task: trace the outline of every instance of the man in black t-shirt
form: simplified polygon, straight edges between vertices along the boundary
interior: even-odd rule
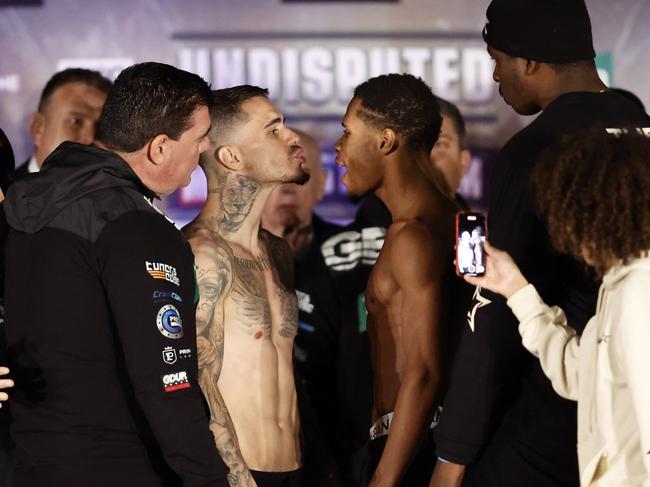
[[[552,250],[546,229],[534,210],[530,178],[537,156],[563,134],[587,128],[650,128],[650,118],[632,102],[608,90],[598,77],[595,66],[589,17],[583,0],[493,0],[487,11],[488,22],[483,33],[490,54],[496,62],[494,78],[505,101],[519,114],[530,115],[543,111],[537,119],[513,137],[501,150],[492,174],[489,210],[491,243],[509,252],[546,302],[565,309],[570,325],[580,331],[595,311],[597,286],[573,259]],[[515,320],[503,298],[477,287],[467,316],[440,422],[435,433],[439,461],[430,486],[544,486],[578,486],[576,448],[576,404],[556,395],[536,359],[522,347]]]

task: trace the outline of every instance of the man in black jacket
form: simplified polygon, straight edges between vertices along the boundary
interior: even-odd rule
[[[494,78],[505,101],[519,114],[530,115],[543,111],[537,119],[513,137],[501,150],[492,175],[489,210],[491,243],[511,254],[546,302],[565,309],[570,325],[580,331],[595,311],[597,284],[590,279],[575,260],[552,250],[546,228],[535,212],[530,179],[538,155],[562,135],[588,128],[650,128],[650,118],[632,102],[608,90],[598,77],[594,61],[590,20],[583,0],[493,0],[488,9],[484,38],[495,63]],[[488,487],[529,486],[578,486],[576,448],[576,405],[556,395],[536,359],[523,348],[514,317],[501,297],[477,287],[469,309],[440,423],[435,435],[439,460],[430,485],[438,487],[462,485]]]
[[[16,443],[15,486],[111,487],[116,485],[150,487],[177,485],[196,487],[225,486],[227,471],[215,447],[197,377],[195,314],[197,291],[192,254],[186,239],[153,204],[153,199],[188,184],[201,152],[207,148],[211,94],[208,85],[197,76],[164,64],[144,63],[127,68],[119,75],[100,116],[97,147],[66,142],[51,154],[40,173],[13,184],[6,198],[5,211],[11,229],[7,243],[6,314],[10,365],[16,385],[12,400],[12,435]]]

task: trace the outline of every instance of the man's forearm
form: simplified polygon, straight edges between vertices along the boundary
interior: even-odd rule
[[[210,423],[210,429],[214,436],[217,449],[224,462],[232,471],[239,472],[248,469],[241,453],[235,429],[224,401],[219,391],[215,388],[210,395],[210,408],[211,412]]]
[[[370,485],[374,487],[397,485],[407,469],[410,462],[421,444],[422,440],[429,428],[433,413],[433,404],[438,385],[438,376],[432,373],[419,371],[411,376],[405,375],[399,390],[387,442],[385,448]]]
[[[210,411],[210,420],[209,427],[213,435],[218,452],[225,464],[230,470],[228,477],[230,485],[248,485],[242,478],[251,476],[241,453],[235,429],[226,405],[216,383],[210,376],[210,368],[203,364],[203,368],[200,378],[200,385],[208,403]]]

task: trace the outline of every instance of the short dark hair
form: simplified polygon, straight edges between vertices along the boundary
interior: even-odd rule
[[[38,105],[38,111],[42,113],[46,108],[50,98],[55,91],[60,87],[67,84],[75,83],[79,83],[90,86],[99,90],[106,94],[108,94],[112,86],[112,82],[97,71],[80,68],[70,68],[55,73],[47,82],[41,94]]]
[[[650,195],[647,190],[650,185],[650,139],[633,131],[619,136],[608,134],[604,129],[566,137],[558,144],[546,150],[540,157],[533,174],[533,181],[538,211],[546,221],[552,244],[560,251],[569,253],[579,260],[584,261],[582,252],[585,247],[597,273],[601,277],[610,266],[618,261],[626,262],[640,256],[650,248]]]
[[[451,119],[458,137],[461,150],[464,150],[468,148],[467,139],[467,134],[465,121],[460,111],[456,105],[446,100],[439,97],[436,97],[440,110],[440,114]]]
[[[212,91],[212,109],[211,114],[213,126],[213,136],[218,139],[221,134],[225,133],[231,128],[234,123],[245,121],[246,116],[242,109],[242,105],[251,98],[258,97],[263,97],[268,98],[269,93],[267,89],[250,85],[241,85]]]
[[[408,145],[414,150],[429,154],[439,135],[442,120],[436,98],[423,80],[409,74],[388,74],[372,78],[359,85],[354,92],[354,97],[360,99],[362,106],[357,115],[368,124],[378,129],[390,128],[405,138]]]
[[[154,137],[162,133],[174,140],[178,140],[182,133],[188,129],[191,117],[197,108],[204,106],[211,108],[211,93],[209,85],[199,76],[162,63],[146,62],[128,67],[119,74],[108,96],[99,119],[96,138],[111,150],[129,153],[141,148]]]

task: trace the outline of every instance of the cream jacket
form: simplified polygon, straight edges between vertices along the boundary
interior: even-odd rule
[[[551,381],[556,392],[565,398],[578,401],[578,453],[581,485],[596,487],[650,487],[650,256],[632,261],[629,265],[613,267],[605,276],[599,294],[596,314],[588,323],[582,335],[578,337],[575,330],[567,325],[564,313],[558,308],[545,305],[533,286],[529,285],[517,292],[508,300],[508,304],[520,322],[519,329],[524,346],[539,359],[545,373]]]

